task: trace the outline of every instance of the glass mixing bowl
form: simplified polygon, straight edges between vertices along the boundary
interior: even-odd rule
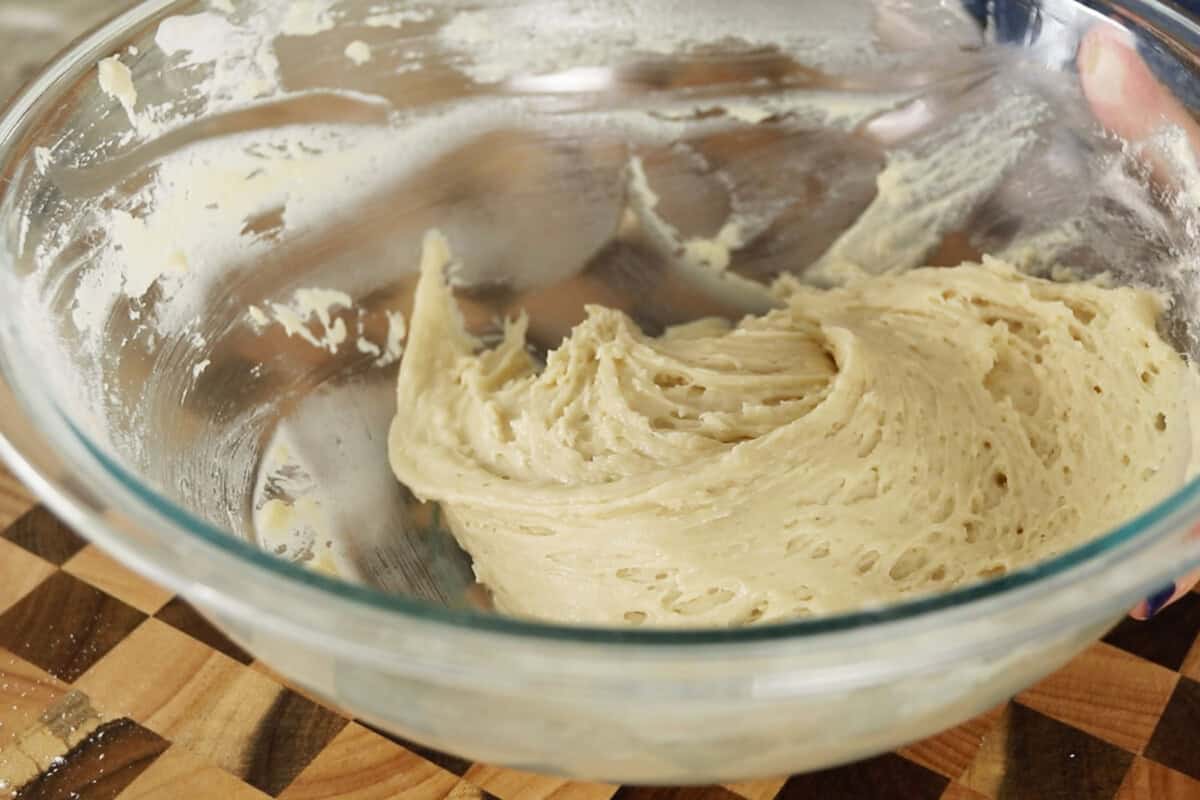
[[[1199,562],[1200,484],[1195,483],[1084,546],[1004,577],[857,613],[725,630],[598,629],[535,623],[492,613],[435,509],[418,504],[392,479],[384,452],[399,352],[422,233],[440,226],[463,258],[456,276],[466,321],[485,338],[505,313],[528,309],[535,350],[552,347],[591,301],[623,307],[648,331],[704,314],[740,315],[761,299],[746,283],[677,257],[693,242],[729,258],[727,273],[764,280],[786,271],[825,281],[831,251],[879,268],[945,263],[997,251],[1037,273],[1058,264],[1164,290],[1173,300],[1164,333],[1191,357],[1200,353],[1195,327],[1196,204],[1170,182],[1190,165],[1170,162],[1170,136],[1142,153],[1101,132],[1082,99],[1074,62],[1081,35],[1099,25],[1126,28],[1185,101],[1195,87],[1200,26],[1159,2],[1042,3],[1013,41],[998,43],[955,3],[831,0],[660,2],[647,9],[619,2],[171,2],[152,0],[88,35],[32,82],[0,122],[3,318],[0,322],[0,453],[60,516],[120,560],[185,596],[241,645],[296,682],[381,728],[472,759],[573,776],[627,782],[709,783],[820,768],[893,748],[978,714],[1067,661],[1152,591]],[[890,237],[844,234],[857,219],[887,213]],[[659,203],[636,202],[634,156]],[[895,165],[909,167],[900,195],[883,192]],[[739,236],[719,235],[736,216]]]

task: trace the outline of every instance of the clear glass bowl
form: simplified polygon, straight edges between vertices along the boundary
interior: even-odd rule
[[[535,344],[549,347],[592,300],[623,306],[648,330],[704,313],[737,314],[754,300],[671,263],[660,242],[626,238],[629,157],[639,155],[674,231],[659,237],[713,237],[732,212],[762,222],[729,267],[752,278],[808,269],[876,198],[876,177],[896,152],[920,159],[936,180],[914,185],[900,238],[851,243],[875,263],[904,267],[905,258],[950,263],[982,251],[1005,251],[1035,271],[1056,262],[1165,290],[1174,300],[1165,334],[1195,357],[1195,209],[1184,194],[1150,191],[1137,159],[1101,131],[1085,110],[1074,65],[1080,36],[1098,24],[1125,26],[1186,102],[1194,95],[1200,26],[1158,2],[1044,3],[1015,41],[1000,46],[954,4],[831,0],[661,3],[647,10],[616,2],[368,3],[187,3],[153,0],[94,31],[35,79],[0,122],[3,318],[0,322],[0,453],[65,521],[126,563],[186,596],[243,646],[297,682],[378,726],[472,759],[585,778],[644,783],[719,782],[819,768],[894,748],[980,713],[1067,661],[1147,595],[1199,561],[1200,484],[1195,483],[1083,547],[1002,578],[884,608],[784,624],[725,630],[613,630],[539,624],[490,613],[432,509],[418,505],[390,478],[383,446],[397,365],[387,352],[390,311],[407,309],[421,233],[442,226],[463,254],[464,314],[481,334],[516,307],[531,310]],[[354,303],[306,329],[322,347],[256,323],[248,307],[299,306],[298,288],[344,291]],[[319,532],[299,524],[274,541],[262,520],[265,500],[295,501],[307,491],[329,512]],[[97,62],[115,54],[130,70],[136,99],[111,60],[100,83]],[[971,152],[977,172],[930,171]],[[161,266],[148,274],[130,267],[139,252]],[[348,345],[325,338],[340,320]]]

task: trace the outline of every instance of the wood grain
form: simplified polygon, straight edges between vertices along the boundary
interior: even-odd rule
[[[881,756],[845,766],[793,777],[787,781],[778,796],[778,800],[809,800],[813,798],[837,798],[841,800],[939,800],[950,782],[944,777],[895,753]]]
[[[617,790],[617,786],[611,784],[575,782],[560,778],[489,765],[475,764],[463,775],[464,779],[488,792],[508,800],[609,800]]]
[[[893,754],[813,774],[718,787],[656,788],[588,784],[464,761],[370,729],[289,686],[283,678],[257,662],[247,665],[221,652],[231,647],[184,602],[166,597],[87,546],[70,556],[71,536],[47,535],[44,521],[0,541],[0,571],[9,570],[12,579],[0,594],[12,601],[0,617],[0,638],[22,639],[28,659],[10,657],[7,683],[18,700],[10,724],[22,729],[22,749],[0,748],[0,766],[9,755],[8,776],[28,778],[30,791],[68,793],[84,786],[97,797],[298,798],[392,798],[429,800],[803,800],[807,798],[935,800],[1096,800],[1188,796],[1200,778],[1200,685],[1157,662],[1180,661],[1180,670],[1190,670],[1196,645],[1163,647],[1141,631],[1112,637],[1003,708]],[[54,758],[69,755],[68,742],[54,735],[43,721],[44,708],[82,691],[107,720],[122,720],[131,746],[116,762],[120,775],[105,779],[99,758],[79,757],[55,781],[46,776]],[[1200,625],[1186,606],[1161,629],[1196,643]],[[59,567],[26,548],[66,561]],[[63,646],[74,637],[88,643],[82,649]],[[78,607],[101,610],[86,621]],[[85,670],[72,684],[49,673],[68,677]]]
[[[338,797],[347,800],[384,800],[401,797],[405,800],[446,800],[459,782],[458,777],[421,758],[361,725],[352,723],[342,730],[325,749],[279,796],[280,800],[331,800]]]
[[[1123,650],[1172,670],[1178,670],[1182,664],[1200,627],[1200,594],[1188,593],[1154,617],[1154,625],[1147,625],[1138,620],[1126,619],[1116,626],[1103,640]]]
[[[63,798],[86,798],[90,800],[113,800],[170,746],[165,740],[128,719],[117,719],[97,727],[57,761],[53,767],[21,787],[20,800],[59,800]]]
[[[613,795],[614,800],[734,800],[737,796],[725,788],[716,786],[661,787],[657,786],[623,786]]]
[[[940,800],[992,800],[986,796],[967,788],[959,784],[951,784],[943,794]]]
[[[61,565],[86,546],[86,542],[43,507],[35,507],[20,516],[3,531],[3,537],[39,557],[55,565]]]
[[[998,720],[1003,710],[1001,706],[935,736],[902,748],[899,753],[909,759],[953,780],[959,779],[979,751],[984,738]]]
[[[69,691],[56,699],[49,707],[42,710],[34,724],[17,734],[0,753],[0,778],[6,785],[19,787],[32,786],[64,766],[66,756],[100,726],[102,721],[86,696],[76,691]]]
[[[1161,764],[1200,780],[1200,706],[1200,682],[1181,676],[1144,753],[1147,757]]]
[[[0,645],[65,681],[72,682],[107,654],[145,619],[144,614],[65,572],[56,571],[0,615]]]
[[[1141,753],[1148,742],[1178,680],[1177,673],[1101,642],[1089,649],[1067,666],[1018,696],[1020,702],[1053,718],[1069,724],[1134,753]]]
[[[1117,795],[1115,800],[1195,800],[1200,797],[1200,782],[1169,768],[1139,756],[1133,763]]]
[[[54,566],[7,540],[0,539],[0,613],[5,612],[56,571]]]
[[[94,545],[88,545],[73,556],[62,566],[65,571],[148,615],[153,615],[169,601],[172,593],[135,573],[114,560]]]
[[[786,781],[786,777],[765,779],[729,784],[724,787],[747,800],[772,800],[778,793]]]
[[[960,781],[966,787],[995,800],[1079,800],[1083,798],[1113,798],[1135,756],[1130,753],[1093,736],[1017,703],[1011,703],[985,738],[977,755]]]
[[[7,469],[4,465],[0,463],[0,529],[4,529],[34,504],[34,499],[28,491]]]
[[[21,732],[29,730],[36,726],[41,715],[64,697],[70,690],[69,686],[43,670],[5,650],[0,650],[0,751],[11,744]],[[3,777],[4,767],[0,763],[0,777]]]
[[[171,747],[123,791],[117,796],[120,800],[266,800],[269,796],[238,779],[229,773],[177,745]]]
[[[259,673],[207,647],[165,623],[151,618],[124,640],[112,653],[76,683],[109,713],[127,715],[166,738],[236,776],[244,776],[261,724],[284,689]]]
[[[243,781],[274,796],[291,783],[296,777],[336,736],[348,723],[347,719],[299,694],[285,688],[279,694],[270,708],[260,721],[251,747],[247,753]]]
[[[156,618],[171,625],[213,649],[218,651],[243,664],[249,665],[254,659],[216,628],[190,604],[177,597],[172,599],[155,613]]]
[[[1180,668],[1180,674],[1194,680],[1200,681],[1200,637],[1193,644],[1186,656],[1183,663]]]

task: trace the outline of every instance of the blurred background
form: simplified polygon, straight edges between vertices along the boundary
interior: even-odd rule
[[[0,96],[5,102],[22,85],[35,74],[47,60],[81,34],[110,16],[134,4],[136,0],[0,0]]]

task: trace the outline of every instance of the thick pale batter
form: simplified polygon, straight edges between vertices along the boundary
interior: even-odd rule
[[[581,623],[716,626],[798,617],[878,604],[991,576],[1068,549],[1147,508],[1182,483],[1190,456],[1189,365],[1155,333],[1161,305],[1154,295],[1135,289],[1052,283],[1027,277],[996,261],[865,279],[845,289],[794,289],[785,308],[738,323],[707,319],[648,338],[621,312],[595,306],[540,371],[525,351],[524,320],[512,321],[501,345],[488,350],[465,332],[443,273],[450,257],[442,236],[428,235],[389,447],[393,470],[420,498],[438,501],[500,610],[517,615]]]

